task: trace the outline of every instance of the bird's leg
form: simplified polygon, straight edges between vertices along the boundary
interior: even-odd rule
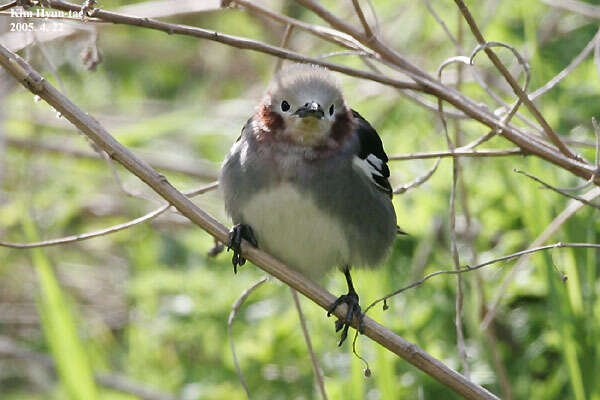
[[[354,288],[350,274],[349,268],[347,265],[343,270],[348,286],[348,293],[339,297],[330,307],[327,315],[330,316],[338,306],[344,302],[347,306],[347,312],[344,320],[340,319],[336,321],[336,332],[343,329],[338,346],[341,346],[346,339],[348,330],[353,319],[356,316],[359,322],[359,332],[363,334],[363,315],[359,303],[359,297]]]
[[[232,259],[234,269],[234,273],[237,273],[237,265],[241,266],[245,264],[246,260],[241,254],[241,244],[243,239],[247,240],[251,244],[255,247],[259,246],[251,228],[249,225],[242,224],[238,224],[233,226],[229,233],[229,236],[227,246],[228,251],[232,249],[234,253]]]

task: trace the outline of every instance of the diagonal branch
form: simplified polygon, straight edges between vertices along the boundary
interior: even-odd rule
[[[357,15],[363,27],[365,35],[369,39],[374,36],[371,28],[364,14],[360,5],[359,0],[352,0],[353,5]]]
[[[593,18],[600,19],[600,6],[587,3],[582,1],[572,0],[541,0],[542,2],[547,4],[553,7],[559,8]]]
[[[124,223],[116,225],[96,231],[54,239],[37,242],[23,243],[15,243],[0,241],[0,246],[5,247],[21,249],[27,249],[39,247],[45,247],[66,244],[85,240],[118,232],[142,223],[151,221],[170,209],[170,204],[166,204],[142,216]],[[198,189],[185,193],[186,196],[192,197],[218,188],[218,182],[214,182]]]
[[[385,308],[386,300],[410,289],[421,286],[424,282],[438,275],[458,275],[469,272],[478,270],[495,263],[529,255],[540,251],[551,250],[557,248],[589,248],[600,249],[600,244],[592,243],[570,243],[559,242],[542,246],[528,248],[528,249],[513,253],[500,257],[472,266],[467,265],[459,269],[444,270],[440,270],[427,274],[423,278],[393,292],[374,301],[365,309],[364,313],[366,313],[373,307],[383,301]]]
[[[165,176],[152,169],[147,163],[138,158],[114,138],[92,117],[80,109],[61,93],[20,57],[0,44],[0,64],[25,87],[42,98],[51,105],[110,156],[143,181],[190,220],[221,242],[226,242],[228,235],[228,230],[214,218],[202,210],[174,187],[170,183]],[[407,341],[382,325],[365,316],[364,321],[364,334],[412,364],[457,393],[469,399],[498,399],[495,395],[467,379],[415,345]],[[336,300],[334,296],[302,275],[266,253],[243,242],[242,247],[244,257],[262,269],[295,289],[326,310]],[[340,319],[344,319],[348,308],[342,305],[336,309],[335,314]],[[356,317],[352,322],[352,326],[358,327]]]
[[[486,47],[484,50],[492,62],[505,78],[515,93],[526,106],[540,124],[546,134],[556,146],[560,149],[562,153],[571,158],[578,158],[567,146],[550,126],[532,101],[528,96],[521,88],[517,82],[494,52],[490,47]],[[473,34],[480,45],[487,43],[467,7],[462,0],[454,0],[459,8],[468,24]]]
[[[215,180],[218,176],[218,171],[210,161],[196,159],[192,161],[168,159],[164,157],[159,157],[156,153],[152,154],[143,152],[142,157],[154,168],[164,170],[170,172],[182,174],[202,180]],[[93,152],[70,146],[65,143],[58,144],[47,141],[39,141],[28,139],[19,138],[7,135],[2,138],[8,146],[15,147],[27,152],[45,152],[69,155],[78,158],[100,160],[102,156],[97,152]]]
[[[309,63],[323,66],[329,69],[349,75],[371,80],[402,89],[409,89],[423,91],[422,86],[411,82],[400,81],[381,75],[359,70],[319,59],[305,56],[282,48],[251,39],[224,34],[216,31],[184,25],[168,23],[148,18],[137,17],[95,8],[92,13],[92,17],[116,24],[132,25],[162,31],[168,34],[177,34],[190,36],[218,42],[237,48],[262,52],[274,56],[302,63]],[[58,10],[79,12],[82,6],[59,0],[45,0],[49,6]]]
[[[335,28],[350,35],[378,53],[391,66],[402,71],[413,79],[415,83],[396,80],[383,75],[370,73],[308,57],[257,41],[190,26],[167,23],[150,19],[130,16],[98,9],[94,10],[93,17],[108,22],[137,26],[158,30],[171,34],[179,34],[202,38],[238,48],[255,51],[298,62],[317,64],[348,75],[370,80],[401,89],[410,89],[432,94],[448,102],[472,118],[494,129],[502,130],[504,137],[518,146],[528,153],[536,155],[561,167],[584,179],[589,179],[594,173],[595,168],[584,160],[574,159],[568,156],[503,121],[491,111],[454,89],[443,84],[412,64],[399,54],[385,45],[375,36],[369,40],[359,31],[347,23],[337,18],[314,0],[296,0],[322,17]],[[45,0],[48,5],[59,10],[80,12],[81,6],[59,0]],[[600,184],[600,177],[595,177],[594,183]]]
[[[499,150],[462,150],[462,148],[458,148],[453,151],[422,152],[418,153],[412,153],[389,157],[389,161],[399,161],[415,159],[441,158],[444,157],[498,157],[512,155],[521,155],[525,156],[528,154],[517,148],[513,149]]]
[[[336,29],[349,34],[375,51],[392,66],[402,71],[417,83],[423,86],[421,90],[434,95],[451,104],[472,118],[492,128],[503,131],[503,136],[523,149],[562,167],[588,180],[593,173],[593,167],[583,160],[573,158],[544,144],[501,120],[488,109],[478,104],[458,91],[443,84],[407,60],[401,55],[380,41],[377,37],[373,37],[369,40],[358,30],[351,25],[337,17],[315,0],[295,0],[318,15]],[[600,178],[595,178],[595,183],[600,184]]]
[[[310,33],[321,38],[335,43],[348,49],[359,50],[367,53],[371,56],[374,56],[374,53],[350,36],[342,32],[329,28],[310,24],[273,11],[247,0],[229,0],[230,3],[239,5],[251,12],[268,17],[274,20]]]
[[[554,191],[565,196],[595,208],[600,209],[600,205],[594,203],[580,196],[574,195],[564,191],[560,189],[550,185],[544,182],[540,179],[524,171],[514,168],[514,172],[520,173],[541,184],[546,188]]]
[[[482,330],[486,330],[496,314],[498,307],[510,284],[516,277],[521,268],[529,259],[529,255],[524,255],[518,259],[514,266],[502,282],[498,290],[492,303],[487,308],[487,312],[480,325]],[[565,208],[545,229],[531,244],[528,249],[531,249],[542,245],[557,232],[562,225],[578,211],[586,205],[576,200],[571,200]],[[600,187],[595,187],[582,196],[587,200],[592,200],[600,196]]]

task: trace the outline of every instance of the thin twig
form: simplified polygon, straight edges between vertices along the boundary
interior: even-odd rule
[[[315,375],[315,379],[320,392],[321,396],[323,400],[327,400],[328,398],[325,389],[323,377],[316,355],[313,348],[309,332],[307,327],[306,322],[299,300],[297,293],[294,289],[290,287],[290,291],[292,295],[293,300],[298,313],[299,318],[304,339],[306,343],[307,347],[311,360],[313,371]]]
[[[140,192],[135,192],[127,188],[124,183],[121,179],[112,161],[108,155],[104,151],[97,149],[99,154],[106,163],[114,179],[121,190],[124,193],[128,196],[134,198],[138,198],[146,200],[155,201],[155,200],[149,197],[144,195]],[[90,146],[96,150],[92,142]]]
[[[436,113],[438,112],[436,105],[426,100],[414,93],[409,90],[398,90],[397,92],[402,96]],[[365,65],[367,65],[372,71],[376,73],[381,74],[380,69],[376,67],[372,61],[368,58],[364,56],[361,56],[361,59]],[[463,113],[458,113],[455,111],[444,111],[445,115],[451,118],[469,118]]]
[[[6,4],[2,5],[0,5],[0,11],[3,11],[11,8],[17,5],[18,1],[16,0],[12,0],[14,1],[10,1]]]
[[[461,41],[453,36],[449,29],[441,17],[436,12],[429,0],[425,0],[425,4],[428,10],[434,18],[440,25],[450,40],[452,41],[460,56],[466,56]],[[485,81],[477,71],[474,65],[470,64],[470,73],[478,84],[480,86],[488,93],[493,100],[500,104],[503,109],[509,109],[514,108],[514,106],[510,106],[487,85]],[[534,129],[541,131],[543,129],[521,114],[516,112],[517,110],[515,109],[515,115],[521,120]],[[496,132],[491,131],[488,139],[495,135]],[[459,32],[462,36],[462,24],[459,24],[460,30]],[[462,17],[458,19],[462,22]]]
[[[417,83],[404,82],[376,74],[372,74],[307,57],[256,41],[223,34],[218,32],[182,25],[170,24],[146,18],[133,17],[96,8],[94,15],[108,22],[138,26],[170,33],[193,36],[219,42],[234,47],[256,51],[299,62],[318,64],[339,72],[382,83],[394,87],[412,89],[436,95],[448,102],[469,116],[492,128],[502,129],[504,137],[528,152],[545,159],[587,180],[593,172],[593,167],[584,161],[566,157],[558,151],[513,126],[507,125],[488,109],[453,89],[444,85],[408,61],[392,49],[385,45],[375,36],[367,45],[379,53],[388,64],[404,72]],[[363,34],[347,23],[339,19],[314,0],[296,0],[322,17],[333,26],[355,38],[366,41]],[[44,0],[52,7],[67,11],[79,11],[79,6],[59,0]],[[600,182],[600,178],[596,178],[596,182]]]
[[[367,54],[360,50],[341,50],[343,51],[338,51],[332,52],[319,56],[320,59],[325,59],[340,56],[361,56],[361,57],[366,55]]]
[[[514,171],[515,172],[525,175],[530,178],[541,184],[546,188],[547,188],[572,199],[579,201],[587,205],[591,206],[595,208],[600,209],[600,205],[591,202],[580,196],[574,195],[567,192],[559,189],[544,182],[539,178],[524,171],[515,168]]]
[[[442,28],[448,38],[449,38],[461,55],[464,55],[462,46],[459,42],[450,31],[448,27],[441,17],[440,17],[432,6],[429,0],[425,0],[424,2],[427,8],[430,13]]]
[[[576,200],[571,200],[564,210],[560,213],[532,243],[528,248],[534,248],[539,246],[548,241],[551,236],[555,234],[562,225],[579,210],[586,205]],[[523,265],[527,262],[530,256],[526,255],[519,259],[501,284],[492,303],[488,308],[488,310],[480,325],[482,330],[486,330],[496,314],[499,304],[507,290],[509,285],[513,281]],[[600,187],[596,187],[581,196],[587,200],[592,200],[600,195]]]
[[[600,19],[600,7],[587,3],[581,1],[571,0],[540,0],[543,2],[553,7],[564,9],[570,11],[589,17],[593,18]]]
[[[37,35],[35,31],[29,32],[32,34],[34,43],[40,51],[46,62],[49,66],[58,83],[60,88],[63,93],[67,93],[65,85],[61,78],[57,68],[55,64],[52,60],[45,47],[43,43],[39,41]]]
[[[99,156],[105,160],[117,184],[127,196],[134,197],[144,198],[141,194],[130,191],[124,184],[120,178],[116,169],[109,157],[102,151],[88,141],[93,150],[98,153]],[[60,88],[63,94],[67,94],[66,88],[59,74],[56,66],[47,52],[43,43],[38,40],[36,32],[32,30],[33,41],[42,54],[58,82]]]
[[[527,107],[541,126],[546,134],[555,145],[559,148],[562,153],[571,158],[577,159],[577,157],[553,130],[539,111],[535,105],[527,95],[521,88],[491,48],[486,47],[485,51],[491,61],[501,73],[512,88],[515,93]],[[469,10],[462,0],[454,0],[462,13],[473,34],[481,46],[484,45],[486,42]]]
[[[206,160],[201,160],[201,163],[197,160],[185,162],[179,161],[173,161],[154,155],[143,153],[143,159],[155,168],[167,171],[186,175],[203,180],[215,180],[218,176],[218,170],[212,166],[210,162]],[[65,143],[53,143],[45,141],[25,139],[9,136],[3,136],[8,146],[16,147],[26,151],[38,151],[69,155],[77,158],[94,159],[99,160],[104,158],[100,154],[105,152],[92,152],[72,147]]]
[[[304,63],[309,63],[323,66],[329,69],[353,76],[360,77],[389,85],[394,87],[419,91],[423,90],[421,85],[410,82],[404,82],[384,76],[363,71],[337,64],[332,63],[316,58],[309,57],[275,46],[251,39],[229,35],[216,31],[178,24],[172,24],[148,18],[137,17],[95,8],[94,17],[113,23],[137,26],[162,31],[169,34],[185,35],[214,41],[234,47],[242,49],[257,51],[293,61]],[[56,9],[67,11],[80,11],[80,6],[60,0],[46,0],[49,6]]]
[[[268,276],[264,276],[245,290],[236,300],[232,306],[232,310],[229,315],[227,327],[230,344],[230,347],[237,375],[246,393],[248,399],[251,398],[250,392],[242,373],[236,353],[233,335],[233,323],[238,312],[248,296],[261,285],[268,280]]]
[[[286,48],[291,37],[291,34],[293,30],[293,25],[291,24],[287,24],[282,38],[280,43],[280,47],[282,48]],[[282,64],[284,60],[282,58],[278,58],[277,57],[276,62],[274,69],[274,73],[277,73],[281,68]]]
[[[375,54],[366,47],[346,33],[333,29],[321,26],[309,24],[303,21],[292,18],[273,11],[259,5],[251,1],[243,0],[231,0],[230,3],[240,5],[247,10],[267,17],[287,25],[291,25],[299,29],[310,33],[323,39],[337,44],[349,49],[356,50],[360,50],[366,52],[371,58]]]
[[[593,50],[595,45],[600,38],[600,28],[592,38],[580,53],[571,61],[571,63],[545,84],[530,94],[529,93],[529,98],[533,100],[542,95],[546,93],[552,89],[582,62]]]
[[[373,38],[373,33],[369,24],[363,12],[358,0],[352,0],[353,5],[356,13],[363,27],[363,29],[368,41],[372,36]]]
[[[590,186],[593,182],[596,175],[600,174],[600,128],[595,117],[592,117],[592,121],[593,129],[595,136],[595,159],[596,173],[590,177],[587,181],[581,184],[574,187],[562,188],[558,188],[559,190],[566,191],[578,191]]]
[[[115,225],[104,229],[92,232],[37,242],[27,243],[15,243],[0,241],[0,246],[21,249],[26,249],[68,244],[118,232],[142,223],[150,221],[156,218],[165,212],[170,208],[170,204],[166,204],[140,217],[122,224]],[[184,192],[186,196],[191,197],[208,192],[218,187],[218,182],[214,182],[210,184],[188,192]]]
[[[472,267],[467,265],[460,269],[442,270],[428,274],[419,280],[412,283],[376,300],[367,307],[364,312],[365,313],[377,304],[397,295],[405,291],[422,285],[423,283],[432,278],[439,275],[450,275],[461,274],[477,270],[498,262],[504,261],[540,251],[557,248],[593,248],[600,249],[600,244],[588,243],[568,243],[558,242],[556,243],[532,248],[514,253],[490,260]]]
[[[451,251],[455,269],[460,271],[460,257],[457,246],[456,223],[456,196],[458,176],[460,172],[459,161],[456,157],[452,157],[452,179],[451,192],[449,204],[449,220],[451,240]],[[470,370],[467,359],[468,356],[466,350],[462,321],[463,301],[463,292],[462,275],[457,273],[457,293],[455,303],[455,321],[457,337],[457,345],[460,357],[464,375],[470,379]],[[443,113],[443,103],[441,99],[438,99],[439,116],[442,123],[443,130],[447,143],[449,151],[454,152],[455,146],[451,139],[448,131],[447,122]],[[450,64],[445,61],[438,69],[438,79],[441,79],[442,73],[445,66]]]
[[[511,50],[523,68],[526,74],[526,79],[523,87],[523,91],[527,90],[531,78],[530,73],[530,69],[527,63],[514,47],[504,43],[498,42],[487,42],[482,45],[477,46],[472,52],[469,58],[462,56],[452,57],[444,61],[438,68],[438,75],[440,79],[443,69],[447,66],[454,63],[458,63],[459,67],[463,64],[473,66],[474,59],[478,53],[485,48],[498,46],[505,47]],[[474,141],[473,142],[462,147],[465,150],[474,148],[491,139],[497,134],[502,133],[502,129],[494,128],[490,132]],[[522,103],[520,98],[516,103],[510,107],[509,111],[502,119],[502,124],[508,124],[517,112]],[[493,91],[487,91],[492,95]]]
[[[64,96],[18,55],[13,53],[0,44],[0,63],[16,80],[33,93],[39,96],[62,113],[64,117],[76,126],[114,159],[143,181],[188,219],[221,242],[225,242],[229,234],[228,229],[211,216],[202,210],[171,185],[167,178],[153,169],[111,136],[99,123]],[[497,399],[497,397],[481,386],[467,379],[418,347],[369,318],[365,316],[362,323],[364,334],[425,372],[457,393],[469,399]],[[291,268],[259,249],[254,247],[243,241],[242,246],[242,253],[245,258],[265,271],[298,291],[326,310],[335,301],[336,297],[311,281],[299,272]],[[333,313],[340,319],[344,321],[348,308],[342,304]],[[351,323],[354,328],[358,328],[358,319],[354,318]],[[103,10],[98,10],[94,13],[97,17]],[[55,0],[45,0],[55,4]]]
[[[440,158],[453,157],[469,157],[473,158],[496,157],[500,157],[514,155],[522,155],[524,156],[529,155],[519,148],[500,150],[462,150],[462,148],[458,148],[453,151],[422,152],[405,154],[396,156],[390,156],[389,161],[400,161],[418,159]]]
[[[367,0],[367,3],[372,14],[373,18],[375,22],[375,29],[376,33],[375,34],[379,36],[381,35],[381,29],[379,19],[378,17],[374,6],[372,0]]]
[[[441,158],[437,158],[434,164],[425,174],[406,184],[394,189],[393,194],[401,194],[413,189],[421,185],[427,181],[436,171],[441,160]]]
[[[503,47],[509,49],[513,54],[525,72],[525,81],[521,90],[524,94],[527,92],[531,78],[531,73],[529,65],[517,50],[517,49],[510,45],[502,42],[485,42],[476,47],[471,54],[469,63],[473,65],[473,60],[480,51],[489,49],[492,47]],[[518,110],[523,101],[523,97],[519,97],[514,105],[510,107],[509,111],[503,119],[503,123],[509,123],[512,118]],[[490,133],[490,137],[493,136],[494,130]],[[499,130],[497,133],[501,133]]]

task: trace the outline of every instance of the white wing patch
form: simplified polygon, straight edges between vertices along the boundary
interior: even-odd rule
[[[383,161],[373,154],[370,154],[366,159],[365,161],[373,168],[370,169],[374,170],[376,174],[383,177]]]
[[[369,178],[372,183],[383,190],[388,191],[388,189],[377,182],[374,178],[374,176],[377,176],[385,178],[382,171],[383,161],[378,158],[375,155],[371,154],[365,159],[361,159],[359,156],[354,156],[353,161],[353,165],[360,170]]]

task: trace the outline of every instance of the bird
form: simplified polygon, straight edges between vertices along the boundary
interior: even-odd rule
[[[242,238],[313,279],[320,279],[330,270],[337,266],[345,276],[349,292],[339,297],[328,309],[328,317],[342,302],[348,306],[345,319],[336,321],[336,332],[342,330],[339,346],[345,341],[353,317],[359,318],[359,331],[363,332],[363,316],[350,273],[351,267],[375,267],[387,258],[397,234],[404,233],[397,225],[389,177],[388,159],[379,136],[369,122],[346,104],[340,84],[327,68],[310,64],[294,64],[280,70],[274,77],[264,96],[223,161],[219,178],[224,198],[225,210],[234,222],[226,247],[233,250],[234,273],[246,261],[241,252]]]

